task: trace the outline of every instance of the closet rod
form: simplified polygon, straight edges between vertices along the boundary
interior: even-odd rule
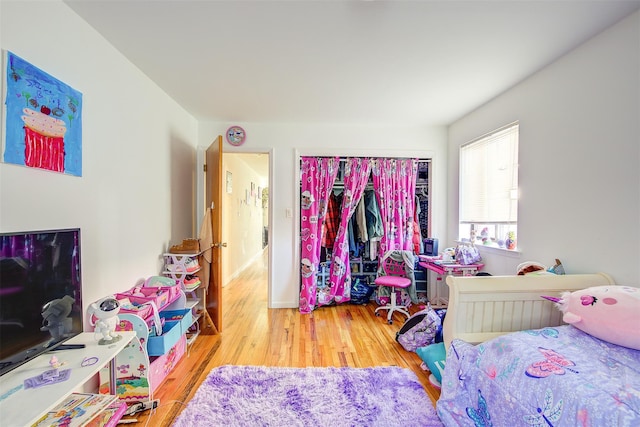
[[[425,183],[421,184],[417,184],[415,189],[429,189],[429,184]],[[340,189],[344,188],[344,183],[342,182],[335,182],[333,186],[334,190],[336,188],[340,188]],[[366,184],[365,189],[369,189],[374,190],[373,183],[370,182]]]
[[[344,183],[342,182],[338,183],[334,183],[333,187],[331,188],[336,189],[344,189]],[[367,183],[366,187],[365,185],[365,190],[374,190],[373,184],[371,183]]]

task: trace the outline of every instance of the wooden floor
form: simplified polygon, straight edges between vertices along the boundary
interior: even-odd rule
[[[405,351],[395,340],[395,334],[404,321],[404,316],[396,314],[393,325],[388,325],[385,316],[378,317],[374,316],[375,302],[364,305],[348,304],[317,309],[311,314],[303,315],[296,309],[267,309],[267,250],[264,255],[223,289],[223,332],[219,334],[200,334],[180,362],[155,393],[154,398],[160,400],[160,406],[154,411],[136,414],[138,422],[130,425],[137,426],[169,426],[186,405],[211,369],[223,365],[255,365],[289,367],[324,367],[329,366],[346,367],[397,366],[408,368],[415,372],[433,402],[439,397],[439,390],[430,385],[427,374],[419,366],[421,361],[415,353]],[[417,311],[419,307],[413,307],[411,311]]]

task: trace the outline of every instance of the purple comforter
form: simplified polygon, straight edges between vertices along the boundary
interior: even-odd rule
[[[511,333],[476,346],[457,340],[453,341],[447,355],[446,365],[442,380],[442,393],[437,405],[438,415],[446,426],[494,426],[498,427],[539,426],[588,426],[599,427],[640,426],[640,351],[611,344],[593,337],[572,326],[567,325],[557,327]]]

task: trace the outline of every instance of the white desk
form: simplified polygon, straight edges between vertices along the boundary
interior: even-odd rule
[[[85,349],[64,350],[44,353],[12,371],[0,377],[0,422],[3,427],[15,427],[30,426],[61,402],[70,393],[81,390],[82,385],[88,381],[109,363],[113,378],[115,356],[134,339],[138,340],[135,332],[118,332],[123,337],[118,342],[108,345],[98,345],[93,332],[85,332],[69,340],[64,344],[85,344]],[[37,388],[24,389],[23,384],[25,379],[39,375],[52,367],[48,364],[53,354],[59,361],[67,363],[59,369],[71,369],[70,378],[62,382]],[[90,366],[82,367],[81,362],[86,357],[98,357],[98,363]]]
[[[433,290],[432,295],[429,296],[432,307],[437,308],[448,306],[448,299],[442,295],[443,291],[442,287],[445,284],[444,279],[447,275],[473,276],[484,267],[484,263],[477,263],[466,265],[453,262],[443,263],[440,257],[434,257],[420,256],[419,266],[425,268],[427,272],[431,271],[436,274],[436,282],[431,284]]]

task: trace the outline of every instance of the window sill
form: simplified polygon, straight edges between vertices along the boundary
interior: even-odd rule
[[[475,246],[481,254],[484,253],[494,254],[511,258],[520,258],[521,253],[518,248],[511,250],[494,246],[489,246],[480,244],[476,244]],[[467,244],[470,242],[456,241],[457,244]]]

